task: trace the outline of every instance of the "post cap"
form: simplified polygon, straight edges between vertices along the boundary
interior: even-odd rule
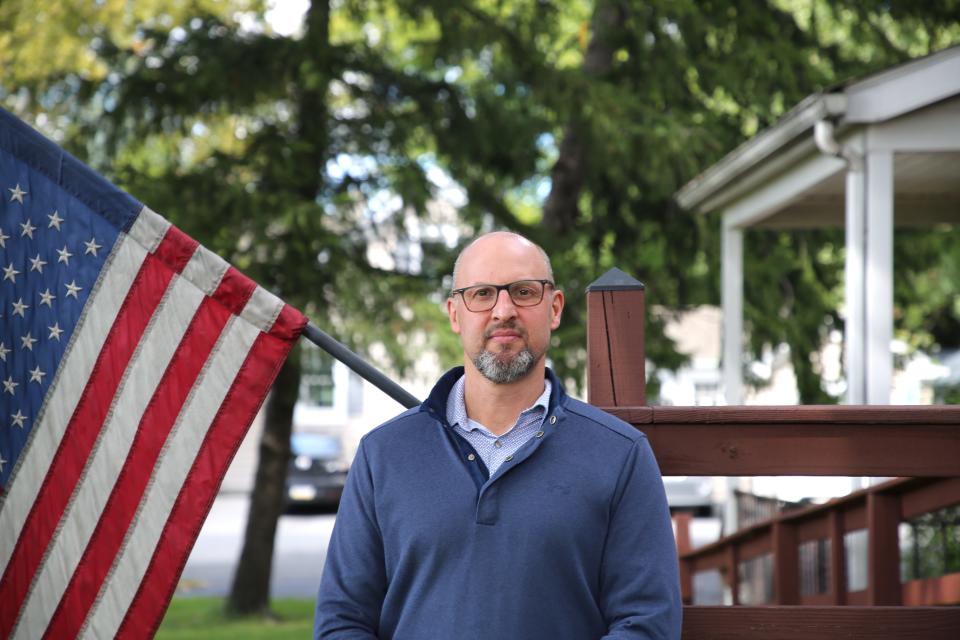
[[[644,290],[646,285],[617,268],[612,268],[588,286],[586,292],[607,291]]]

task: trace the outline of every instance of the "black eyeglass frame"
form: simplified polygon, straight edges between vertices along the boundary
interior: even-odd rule
[[[481,312],[488,311],[495,307],[501,291],[506,290],[514,305],[523,308],[527,308],[537,306],[542,302],[548,285],[556,289],[556,284],[552,281],[548,279],[537,279],[528,278],[500,285],[482,283],[452,290],[451,297],[455,296],[459,293],[467,309],[472,312]],[[489,308],[480,310],[475,310],[471,308],[464,294],[467,290],[484,287],[491,287],[495,289],[495,296],[492,297],[493,303]],[[522,283],[539,283],[543,288],[539,299],[533,303],[521,303],[514,299],[509,288]]]

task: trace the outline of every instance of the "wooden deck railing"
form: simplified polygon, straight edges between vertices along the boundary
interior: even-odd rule
[[[650,407],[644,406],[644,287],[621,272],[610,272],[588,288],[588,400],[646,432],[664,475],[806,475],[905,476],[923,479],[896,481],[848,497],[849,508],[837,509],[822,522],[817,508],[777,518],[766,529],[744,532],[739,544],[705,548],[685,557],[681,567],[685,594],[689,599],[692,573],[711,565],[737,568],[740,561],[769,549],[781,557],[774,579],[775,600],[786,606],[685,607],[683,638],[691,640],[735,638],[741,640],[780,638],[852,639],[921,638],[954,640],[960,628],[960,607],[890,606],[913,601],[914,586],[900,587],[897,527],[902,518],[941,507],[960,479],[960,407],[801,406],[797,407]],[[822,533],[833,541],[862,523],[869,529],[868,549],[869,585],[866,595],[841,594],[842,544],[833,543],[831,604],[843,598],[849,606],[804,606],[799,594],[797,544]],[[727,571],[734,595],[737,571]]]

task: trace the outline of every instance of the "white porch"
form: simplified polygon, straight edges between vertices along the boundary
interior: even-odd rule
[[[722,215],[724,342],[723,350],[725,399],[730,405],[743,403],[743,270],[744,230],[749,228],[802,229],[844,226],[846,234],[844,353],[848,386],[846,400],[850,404],[889,404],[893,366],[893,243],[895,227],[960,223],[960,47],[955,47],[854,82],[830,92],[810,96],[769,129],[755,136],[680,190],[675,197],[683,208]]]

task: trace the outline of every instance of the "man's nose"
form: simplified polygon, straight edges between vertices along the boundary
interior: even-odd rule
[[[517,309],[508,291],[505,289],[498,292],[497,302],[492,310],[492,318],[498,321],[512,318],[517,315]]]

